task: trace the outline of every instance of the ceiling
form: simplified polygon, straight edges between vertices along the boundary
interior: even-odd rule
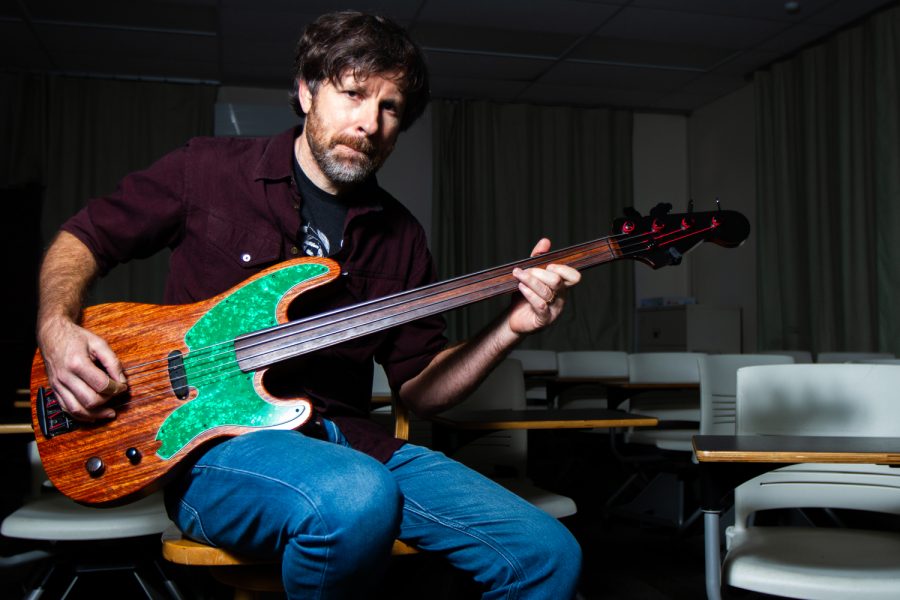
[[[313,0],[0,0],[0,44],[5,70],[54,72],[98,76],[210,82],[233,86],[287,88],[294,43],[303,26],[320,13],[348,6],[388,15],[408,27],[427,54],[434,96],[552,104],[603,105],[662,111],[692,111],[744,85],[750,73],[809,44],[896,0],[642,0],[360,0],[356,2]]]

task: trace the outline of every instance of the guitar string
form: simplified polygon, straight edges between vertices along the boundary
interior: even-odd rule
[[[220,352],[218,356],[214,355],[210,356],[207,360],[209,364],[204,372],[202,369],[191,377],[196,387],[197,386],[202,386],[210,381],[205,376],[216,377],[220,376],[222,370],[226,369],[231,370],[231,363],[232,361],[231,356],[232,352],[230,351],[221,354]],[[231,344],[230,340],[225,342],[221,342],[214,345],[199,349],[196,351],[192,351],[188,354],[194,354],[208,352],[217,347]],[[620,253],[623,257],[628,256],[634,246],[634,243],[626,248],[625,252]],[[157,371],[143,372],[147,376],[153,376],[164,371],[158,370]],[[213,364],[217,358],[224,358],[222,357],[230,359],[223,364],[220,360],[218,365]],[[187,375],[175,378],[171,383],[184,383],[184,381],[177,381]],[[202,356],[193,356],[195,364],[203,358]],[[634,236],[635,238],[644,237],[651,234],[642,234],[639,236]],[[145,364],[149,365],[154,362],[161,362],[162,359]],[[334,324],[334,322],[325,324],[326,327]],[[169,392],[161,392],[161,395],[167,395]],[[610,238],[606,238],[598,241],[606,241]],[[310,339],[308,338],[304,338],[304,343]],[[142,397],[141,399],[132,400],[132,402],[143,399]],[[308,331],[315,331],[315,326],[314,328]],[[239,373],[243,376],[243,370]],[[696,233],[688,234],[689,235],[696,235]],[[335,334],[327,334],[326,332],[325,336]],[[570,251],[572,249],[564,249]],[[664,236],[659,236],[658,239]],[[322,328],[322,325],[317,326]],[[673,232],[676,234],[679,232]],[[127,402],[122,404],[127,404]]]
[[[233,372],[234,352],[231,348],[234,340],[227,340],[186,352],[182,358],[191,357],[200,367],[192,376],[192,387],[199,387],[221,378],[223,372],[236,376],[247,376],[243,371]],[[141,376],[146,379],[168,371],[168,358],[162,358],[135,365],[129,369],[129,386],[134,391],[142,387]],[[646,232],[629,238],[629,244],[620,247],[619,258],[627,258],[647,250],[645,242],[630,243],[651,236],[654,232]],[[695,236],[714,227],[708,227],[684,234],[681,229],[654,237],[653,241],[658,243],[661,238],[683,234],[675,240]],[[170,395],[170,391],[166,390],[152,395],[135,398],[117,405],[122,406],[139,402],[155,400],[155,398]],[[172,378],[172,385],[181,385],[186,383],[187,374]],[[317,328],[335,325],[341,321],[332,321],[325,324],[315,325],[306,333],[312,333]],[[599,243],[628,234],[620,234],[584,243],[589,244]],[[569,253],[578,245],[554,252],[557,254]],[[164,368],[155,368],[160,363],[167,363]],[[536,258],[548,258],[549,253]],[[306,336],[301,343],[305,343],[310,339]],[[145,367],[154,367],[149,370],[144,370]],[[325,333],[326,337],[335,333]],[[227,348],[221,352],[215,352],[223,348]],[[261,356],[272,351],[262,352]],[[211,356],[204,357],[204,353]],[[200,366],[205,359],[206,363]]]
[[[242,376],[247,375],[242,371],[235,373],[231,363],[233,362],[232,351],[229,351],[208,357],[206,370],[200,370],[192,376],[192,387],[202,386],[206,384],[214,378],[221,378],[221,372],[224,370],[233,373],[233,376]],[[226,341],[188,352],[194,359],[195,363],[203,359],[202,353],[208,353],[215,348],[230,345],[233,341]],[[639,251],[633,249],[638,245],[644,246],[644,244],[630,244],[620,253],[620,257],[629,257]],[[133,399],[127,402],[123,402],[120,406],[140,401],[155,399],[156,393],[152,396],[145,396]],[[148,376],[154,376],[157,374],[168,371],[167,367],[164,369],[153,371],[145,371],[141,374]],[[154,363],[167,362],[167,359],[158,359],[137,366],[149,366]],[[130,376],[129,381],[133,390],[140,386],[139,382],[133,382]],[[224,363],[220,360],[218,365],[212,364],[218,359],[224,358],[229,359]],[[633,239],[643,237],[647,237],[651,233],[646,233],[639,236],[633,236]],[[681,237],[690,237],[700,232],[699,230]],[[171,394],[167,391],[161,391],[158,395],[163,396]],[[596,241],[605,241],[611,238],[604,238]],[[173,383],[186,383],[183,381],[173,381]],[[333,321],[325,325],[334,325]],[[658,236],[657,240],[664,236]],[[564,250],[571,250],[570,247]],[[676,234],[681,232],[673,232]],[[546,258],[546,254],[542,257]],[[310,331],[314,331],[313,327]]]
[[[548,258],[552,259],[554,255],[562,255],[572,253],[573,250],[583,246],[605,242],[616,237],[621,237],[627,234],[617,234],[615,235],[559,250],[536,257],[531,258],[547,260]],[[189,354],[196,359],[200,354],[210,351],[214,351],[221,348],[225,348],[225,354],[231,353],[231,347],[235,340],[226,340],[204,347],[193,349],[187,354],[183,355],[185,357]],[[155,366],[162,362],[168,362],[167,358],[161,358],[133,366],[130,372],[135,373],[137,369],[147,366]],[[291,325],[296,326],[297,321],[283,324],[264,330],[270,332],[282,327]],[[315,328],[317,325],[313,322],[324,315],[317,315],[310,320]],[[319,327],[333,325],[339,321],[334,321],[326,324],[317,326]],[[379,298],[371,302],[382,302],[386,298]],[[649,234],[644,233],[633,237],[643,237]],[[514,264],[520,264],[532,259],[527,259],[524,261],[520,261]],[[155,375],[157,371],[150,371],[150,375]],[[351,308],[358,309],[362,305],[357,305]],[[439,282],[433,285],[439,285],[446,282]],[[345,309],[339,309],[334,312],[339,312]],[[410,290],[411,293],[419,290]],[[459,279],[469,278],[468,276]],[[404,293],[398,294],[403,295]]]

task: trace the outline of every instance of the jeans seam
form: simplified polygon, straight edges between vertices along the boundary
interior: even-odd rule
[[[520,564],[514,560],[511,554],[503,549],[501,545],[497,543],[491,538],[481,535],[467,526],[452,520],[439,518],[416,503],[406,498],[403,509],[445,527],[451,528],[480,542],[490,547],[510,565],[516,575],[516,580],[515,585],[511,587],[510,594],[506,597],[513,597],[518,595],[518,585],[524,576],[524,572]]]
[[[214,471],[219,471],[244,475],[250,477],[267,481],[294,491],[305,499],[313,509],[313,511],[319,523],[324,525],[325,521],[316,503],[301,489],[287,483],[279,479],[243,469],[239,469],[214,465],[194,465],[197,470],[204,469]],[[326,541],[331,536],[327,534],[322,536]]]
[[[179,499],[179,506],[191,514],[194,522],[195,522],[203,542],[213,547],[218,547],[218,545],[212,542],[208,537],[203,526],[203,524],[198,512],[188,502],[183,499]]]

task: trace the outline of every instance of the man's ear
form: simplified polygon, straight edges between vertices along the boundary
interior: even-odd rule
[[[301,78],[297,78],[298,94],[298,99],[302,110],[304,114],[308,114],[311,107],[313,94],[305,80]]]

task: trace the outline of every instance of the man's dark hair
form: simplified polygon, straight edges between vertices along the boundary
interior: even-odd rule
[[[321,81],[337,84],[348,69],[359,79],[391,72],[398,72],[397,84],[406,99],[401,122],[401,130],[407,129],[423,112],[430,98],[427,68],[421,51],[402,27],[384,17],[349,11],[343,11],[323,15],[307,26],[296,47],[294,66],[294,82],[289,101],[295,113],[303,115],[298,96],[297,78],[303,79],[314,95]]]

